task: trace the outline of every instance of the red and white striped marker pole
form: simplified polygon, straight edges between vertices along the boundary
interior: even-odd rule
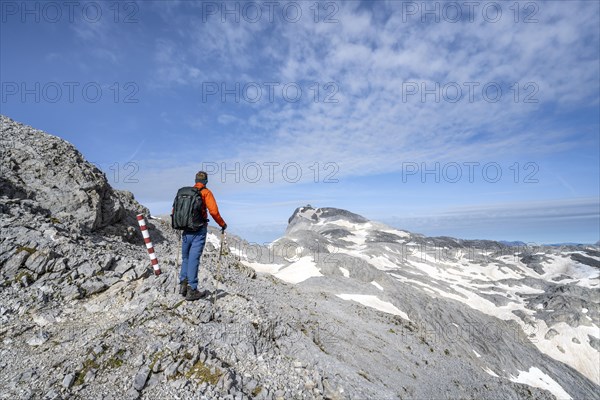
[[[143,214],[138,214],[137,217],[138,223],[140,227],[150,258],[154,271],[155,275],[160,275],[161,271],[159,267],[157,258],[154,249],[153,245],[151,241],[145,220]]]

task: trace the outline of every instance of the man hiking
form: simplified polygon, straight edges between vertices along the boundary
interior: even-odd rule
[[[206,241],[208,221],[206,209],[224,232],[227,227],[219,212],[217,204],[212,192],[206,187],[208,180],[207,172],[199,171],[195,177],[195,185],[191,187],[184,187],[179,190],[173,205],[172,218],[172,224],[173,228],[182,230],[182,263],[179,277],[180,287],[179,293],[188,301],[197,300],[205,296],[208,292],[198,290],[198,275],[200,260]]]

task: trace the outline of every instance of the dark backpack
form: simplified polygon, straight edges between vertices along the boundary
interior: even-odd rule
[[[195,187],[181,187],[178,191],[173,203],[173,213],[171,216],[172,228],[180,230],[193,231],[197,231],[208,221],[202,216],[203,202],[201,192],[204,188],[199,189]]]

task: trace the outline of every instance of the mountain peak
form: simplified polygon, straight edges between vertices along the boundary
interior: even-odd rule
[[[344,220],[353,223],[365,223],[370,221],[362,216],[343,209],[329,207],[315,208],[308,204],[308,205],[296,208],[296,209],[292,215],[288,220],[289,228],[300,222],[317,223],[321,222],[324,220]]]

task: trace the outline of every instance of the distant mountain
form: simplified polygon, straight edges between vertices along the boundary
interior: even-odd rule
[[[524,242],[520,241],[506,241],[502,240],[498,242],[500,243],[510,247],[520,247],[528,245]]]
[[[598,244],[585,243],[571,242],[564,242],[560,243],[554,243],[544,244],[544,246],[558,247],[563,246],[577,247],[578,246],[598,246]]]
[[[451,381],[465,382],[464,372],[482,382],[493,377],[495,390],[505,390],[501,382],[520,382],[550,391],[559,398],[585,398],[598,396],[600,336],[599,325],[599,275],[600,253],[594,249],[580,248],[561,249],[542,246],[529,247],[523,242],[499,242],[484,240],[465,240],[448,237],[428,237],[389,227],[345,210],[307,206],[296,209],[290,218],[286,234],[263,251],[263,257],[259,259],[240,253],[242,261],[259,272],[265,272],[295,285],[301,291],[358,304],[353,314],[359,316],[371,309],[412,322],[416,334],[428,343],[434,342],[450,354],[460,355],[460,365],[449,367],[447,379],[436,375],[436,388],[451,386]],[[370,324],[366,341],[353,344],[355,348],[368,348],[368,342],[380,342],[390,360],[402,360],[414,355],[414,347],[408,356],[406,350],[387,337],[385,325]],[[370,381],[386,383],[392,391],[401,389],[408,382],[399,377],[389,384],[395,364],[403,371],[410,367],[403,360],[389,366],[379,365],[368,372]],[[420,398],[435,397],[435,390],[424,382],[412,395]],[[358,370],[362,364],[376,365],[378,355],[345,362]],[[338,320],[344,320],[364,334],[345,312]],[[400,336],[405,339],[407,331],[404,327]],[[511,397],[506,392],[495,397]],[[441,350],[432,347],[433,354]],[[323,306],[323,313],[330,311]]]

